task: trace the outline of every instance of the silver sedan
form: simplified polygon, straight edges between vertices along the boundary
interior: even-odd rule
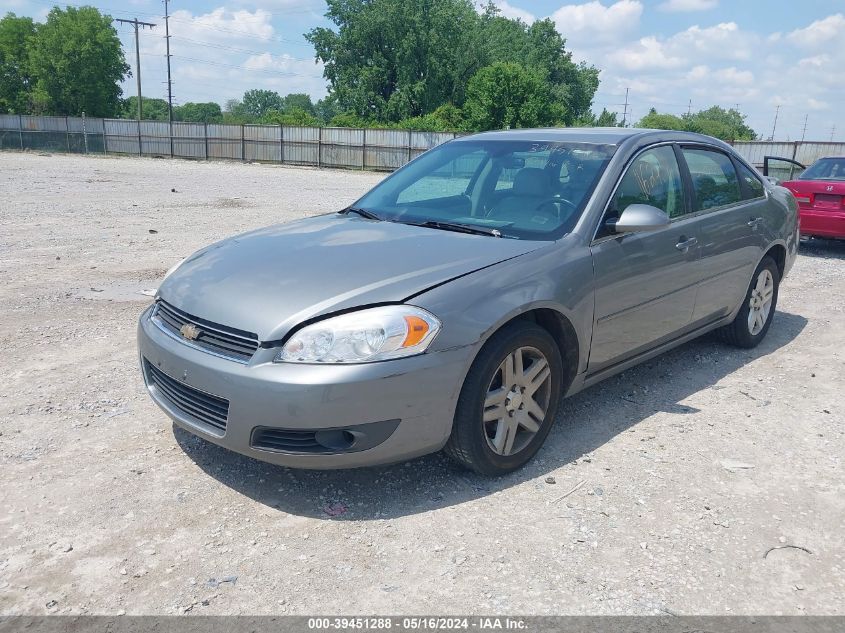
[[[388,463],[442,450],[476,472],[497,476],[521,467],[537,453],[554,423],[560,399],[714,329],[727,343],[750,348],[761,342],[773,320],[780,282],[794,261],[798,242],[797,207],[791,193],[766,181],[725,143],[690,133],[609,128],[492,132],[461,138],[434,149],[389,176],[352,206],[333,213],[239,235],[204,248],[171,269],[139,323],[138,340],[143,376],[152,398],[180,426],[209,441],[261,460],[301,468],[341,468]]]

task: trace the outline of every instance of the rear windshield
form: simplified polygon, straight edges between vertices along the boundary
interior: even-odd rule
[[[509,140],[483,141],[465,140],[447,143],[428,152],[384,180],[355,204],[385,220],[413,224],[446,222],[495,231],[505,238],[546,240],[556,239],[572,229],[580,216],[594,188],[615,150],[614,145],[557,142]]]
[[[825,158],[817,161],[807,169],[799,176],[798,180],[845,180],[845,158]]]

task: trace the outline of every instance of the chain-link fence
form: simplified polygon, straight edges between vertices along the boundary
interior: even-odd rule
[[[14,115],[0,115],[0,149],[32,150],[58,152],[109,154],[202,159],[221,159],[360,169],[393,170],[431,148],[453,138],[457,134],[403,130],[307,127],[275,125],[245,125],[147,121],[82,117],[57,117]]]

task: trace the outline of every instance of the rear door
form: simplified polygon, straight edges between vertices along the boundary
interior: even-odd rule
[[[700,254],[703,278],[698,290],[692,321],[698,326],[727,315],[738,305],[745,293],[754,268],[761,257],[767,244],[766,209],[767,201],[764,187],[758,176],[739,161],[735,163],[727,153],[713,146],[683,145],[682,153],[692,187],[693,216],[698,219],[702,241]]]
[[[675,336],[690,324],[700,274],[695,267],[700,253],[694,219],[687,218],[688,203],[675,150],[670,143],[643,150],[630,164],[619,182],[591,247],[596,285],[595,298],[595,319],[588,371],[592,373],[621,362]],[[607,227],[607,220],[617,218],[626,207],[635,203],[649,204],[665,211],[672,221],[668,227],[656,231],[621,234],[612,233]]]

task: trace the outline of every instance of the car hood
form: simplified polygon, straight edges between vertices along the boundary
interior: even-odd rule
[[[257,334],[261,341],[278,340],[299,323],[326,314],[366,305],[400,302],[435,285],[542,247],[546,242],[513,240],[451,232],[384,221],[374,221],[354,216],[331,214],[274,226],[230,238],[207,247],[188,257],[162,284],[157,294],[160,298],[193,316]]]

